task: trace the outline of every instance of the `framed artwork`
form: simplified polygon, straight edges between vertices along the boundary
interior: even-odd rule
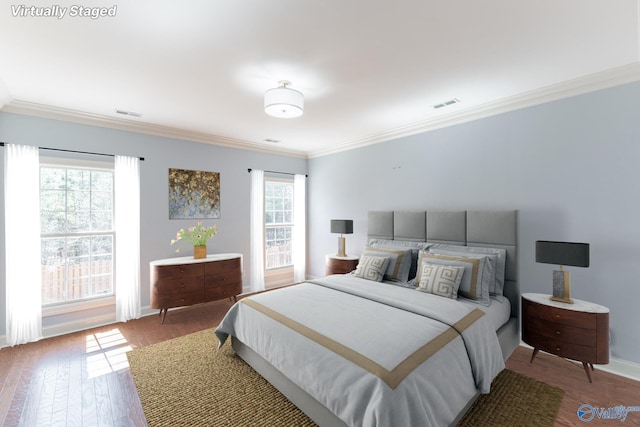
[[[220,218],[220,172],[197,171],[193,170],[175,169],[169,168],[169,219],[197,219]]]

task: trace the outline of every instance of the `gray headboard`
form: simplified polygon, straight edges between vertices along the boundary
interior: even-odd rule
[[[507,252],[505,274],[505,284],[504,295],[511,301],[511,317],[518,317],[518,311],[520,295],[518,282],[517,247],[517,210],[499,210],[489,211],[469,210],[467,211],[368,211],[368,240],[375,239],[404,240],[409,241],[443,243],[460,245],[505,248]]]

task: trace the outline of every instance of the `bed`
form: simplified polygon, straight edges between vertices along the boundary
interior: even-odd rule
[[[456,425],[480,393],[489,393],[492,379],[504,368],[504,361],[518,345],[517,218],[517,211],[372,211],[368,213],[368,246],[363,249],[357,271],[347,274],[313,279],[301,284],[244,298],[233,306],[215,331],[221,345],[230,336],[235,352],[320,426],[421,425]],[[432,289],[434,272],[446,279]],[[466,297],[449,298],[451,290]],[[502,281],[490,279],[502,276]]]

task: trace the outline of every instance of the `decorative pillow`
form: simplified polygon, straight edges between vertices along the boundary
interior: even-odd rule
[[[409,271],[408,280],[415,278],[418,264],[417,262],[419,250],[428,248],[432,243],[397,240],[377,239],[371,239],[369,242],[369,246],[373,248],[395,249],[402,248],[411,248],[411,265]]]
[[[441,244],[434,244],[429,249],[430,252],[437,253],[444,253],[440,251],[447,251],[461,253],[469,253],[490,255],[492,264],[494,264],[494,268],[496,279],[494,284],[490,288],[490,293],[494,295],[503,295],[505,279],[506,259],[506,249],[487,247],[464,246]]]
[[[407,282],[411,266],[411,249],[407,248],[379,248],[365,247],[362,253],[364,255],[370,255],[388,257],[390,262],[384,275],[384,280]]]
[[[457,299],[457,295],[460,284],[463,277],[464,267],[460,266],[453,266],[432,264],[423,260],[420,265],[421,277],[417,290],[452,299]]]
[[[369,280],[380,282],[382,279],[389,263],[389,257],[366,255],[361,255],[360,259],[355,271],[353,272],[354,276],[363,278]]]
[[[429,263],[444,265],[463,266],[465,270],[458,292],[461,296],[473,299],[485,306],[490,306],[489,285],[494,278],[490,273],[488,266],[489,262],[487,256],[462,256],[442,255],[421,251],[419,257],[420,265],[425,258]],[[415,283],[419,283],[421,279],[421,272],[419,268]]]

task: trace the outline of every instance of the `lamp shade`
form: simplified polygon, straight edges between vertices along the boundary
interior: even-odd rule
[[[566,266],[589,267],[590,257],[589,243],[580,243],[549,241],[536,241],[536,262]]]
[[[348,234],[353,234],[353,220],[343,220],[339,219],[337,220],[331,220],[331,233]]]
[[[267,115],[279,118],[293,118],[301,116],[304,110],[304,97],[302,93],[296,90],[286,87],[291,83],[287,81],[279,81],[281,86],[267,90],[264,95],[264,109]]]

